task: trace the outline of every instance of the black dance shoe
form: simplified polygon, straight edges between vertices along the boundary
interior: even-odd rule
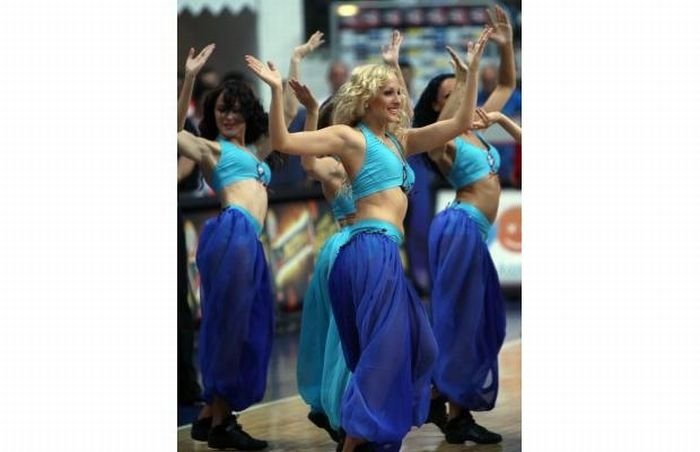
[[[207,417],[195,420],[192,424],[191,431],[191,438],[196,441],[206,442],[208,439],[209,432],[211,429],[212,421],[212,417]]]
[[[239,450],[260,450],[264,449],[269,445],[266,441],[256,439],[252,437],[242,429],[241,425],[236,420],[235,416],[232,416],[223,423],[211,429],[208,436],[208,446],[213,449],[218,449],[222,450],[232,448]]]
[[[460,415],[448,421],[445,427],[445,431],[446,441],[451,444],[460,444],[466,441],[472,441],[479,444],[494,444],[502,441],[502,435],[490,431],[476,423],[469,411],[463,410]]]
[[[310,411],[307,417],[311,422],[319,428],[325,430],[329,435],[334,442],[339,442],[340,438],[340,434],[335,430],[331,427],[328,418],[325,413],[320,412]]]
[[[191,438],[196,441],[207,442],[209,433],[212,427],[213,418],[211,417],[207,417],[195,420],[192,424],[191,431]],[[237,424],[237,421],[235,415],[231,414],[224,421],[224,423],[231,422]]]

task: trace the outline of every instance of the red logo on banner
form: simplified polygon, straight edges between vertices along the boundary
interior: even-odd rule
[[[515,206],[504,211],[501,215],[498,230],[498,238],[503,247],[510,251],[517,252],[521,252],[521,206]]]

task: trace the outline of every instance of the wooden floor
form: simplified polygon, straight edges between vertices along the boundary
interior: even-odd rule
[[[503,443],[496,445],[477,445],[473,443],[462,445],[452,445],[445,442],[442,433],[432,423],[411,431],[403,441],[402,452],[447,451],[500,452],[519,452],[521,448],[521,340],[516,340],[505,344],[500,355],[500,388],[498,400],[494,410],[484,413],[475,413],[476,421],[491,430],[500,433],[503,437]],[[296,451],[323,452],[335,450],[335,444],[324,431],[317,428],[306,419],[308,408],[298,395],[253,407],[240,415],[239,421],[252,436],[267,440],[269,444],[267,451]],[[206,444],[192,441],[189,436],[189,425],[178,429],[178,452],[192,452],[209,450]]]

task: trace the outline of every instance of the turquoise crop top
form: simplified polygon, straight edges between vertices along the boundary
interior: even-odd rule
[[[336,220],[340,220],[351,214],[356,212],[356,209],[351,190],[341,188],[334,199],[330,201],[331,210],[333,215]]]
[[[459,136],[455,140],[456,148],[455,155],[455,159],[450,172],[446,179],[456,189],[469,185],[492,173],[497,173],[500,166],[500,156],[498,150],[489,143],[479,133],[475,133],[485,146],[489,146],[487,150],[482,149],[472,144]]]
[[[415,181],[415,176],[414,172],[408,163],[385,145],[365,124],[359,123],[358,127],[366,139],[366,146],[365,160],[362,167],[352,182],[353,197],[355,201],[373,194],[395,187],[401,187],[405,193],[410,192]],[[403,149],[398,141],[392,134],[386,134],[401,152],[403,155]]]
[[[225,187],[239,181],[249,179],[253,179],[257,180],[267,187],[271,180],[271,171],[269,165],[265,162],[260,160],[250,151],[239,147],[224,138],[219,137],[217,140],[221,147],[221,155],[219,160],[212,173],[212,187],[217,193]]]

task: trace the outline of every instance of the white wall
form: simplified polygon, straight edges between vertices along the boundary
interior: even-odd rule
[[[258,52],[255,56],[264,61],[271,60],[278,66],[283,76],[287,74],[291,52],[293,48],[305,40],[303,33],[304,18],[303,13],[303,2],[299,0],[257,0],[257,44]],[[265,109],[269,109],[270,95],[270,89],[261,82],[258,86],[258,93]]]

